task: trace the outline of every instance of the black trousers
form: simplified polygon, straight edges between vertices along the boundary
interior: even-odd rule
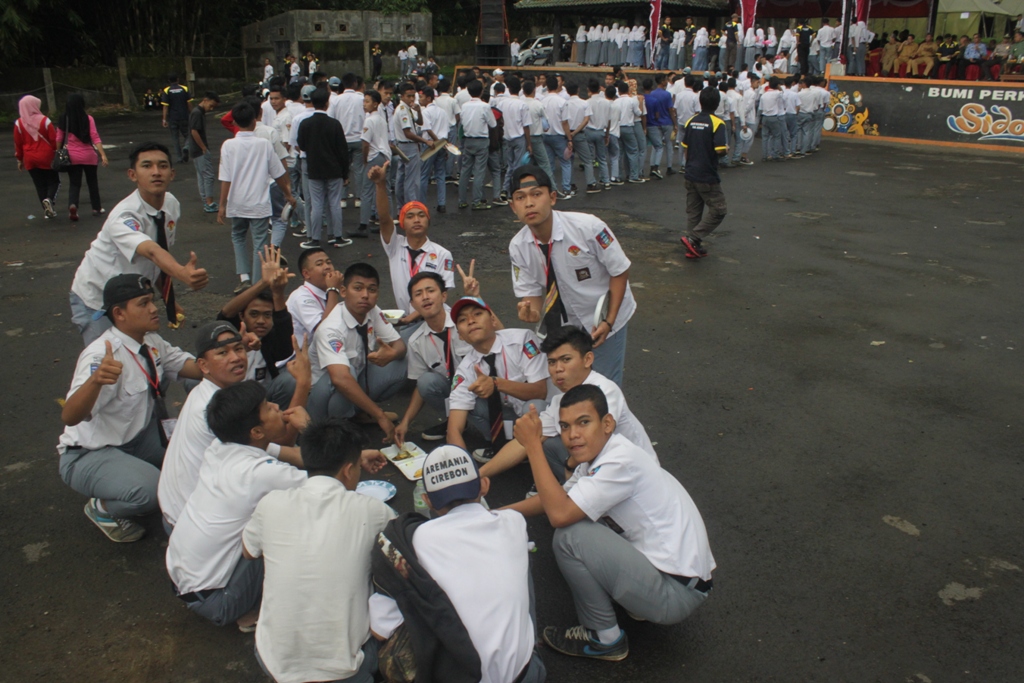
[[[98,185],[97,165],[93,164],[71,165],[69,172],[69,206],[78,206],[79,202],[83,172],[87,183],[92,209],[98,212],[102,207]]]
[[[60,176],[58,172],[51,169],[29,169],[28,171],[33,181],[40,203],[45,199],[55,200],[58,191],[60,186]]]
[[[800,75],[807,75],[809,67],[809,53],[810,45],[798,44],[797,48],[798,54],[798,60],[800,67]]]

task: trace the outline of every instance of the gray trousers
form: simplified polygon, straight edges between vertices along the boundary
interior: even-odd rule
[[[240,556],[226,586],[186,604],[189,609],[219,626],[228,625],[258,606],[261,602],[264,574],[264,563],[263,558],[248,560]]]
[[[785,127],[784,117],[776,116],[763,116],[762,121],[764,129],[764,133],[762,143],[763,159],[781,158],[785,153],[785,149],[783,143],[783,131]]]
[[[500,193],[502,186],[502,169],[505,164],[503,149],[504,145],[497,150],[488,150],[488,171],[491,179],[492,199],[496,199]]]
[[[360,224],[364,226],[368,225],[369,221],[375,210],[376,198],[376,185],[367,178],[362,187],[362,199],[360,213]],[[364,176],[373,167],[382,166],[388,160],[386,156],[380,153],[370,158],[364,166]]]
[[[470,180],[472,176],[473,196],[473,203],[483,202],[483,194],[484,178],[486,171],[489,154],[489,138],[465,138],[462,151],[461,170],[459,181],[459,197],[460,203],[466,203]]]
[[[505,176],[501,187],[503,192],[508,193],[510,189],[510,184],[513,171],[520,166],[523,157],[526,151],[525,135],[517,138],[503,140],[505,165],[506,169]]]
[[[784,135],[783,135],[786,153],[792,154],[798,151],[799,142],[799,129],[797,123],[797,115],[787,113],[784,118],[785,122]]]
[[[294,394],[297,382],[296,380],[286,368],[281,368],[278,376],[272,379],[264,385],[267,391],[267,400],[278,405],[281,410],[286,410],[290,404]]]
[[[619,137],[613,135],[609,135],[607,148],[608,154],[608,166],[611,179],[616,180],[620,180],[622,176],[620,165],[620,141]]]
[[[288,170],[293,196],[297,199],[295,210],[292,216],[291,221],[294,226],[299,221],[304,225],[308,223],[307,205],[305,201],[305,188],[303,184],[302,171],[302,164],[300,159],[296,158],[293,166],[288,168]]]
[[[362,199],[362,187],[364,183],[369,182],[366,176],[366,171],[364,167],[362,152],[362,140],[347,143],[349,160],[349,184],[347,187],[347,195],[356,198]]]
[[[626,350],[628,335],[628,323],[615,333],[607,337],[604,343],[593,350],[594,358],[592,369],[608,378],[621,387],[623,379]]]
[[[157,489],[165,448],[160,445],[158,420],[154,417],[144,429],[132,440],[120,446],[109,446],[95,450],[69,449],[60,457],[59,472],[62,479],[67,485],[80,494],[103,501],[105,507],[113,517],[124,518],[143,515],[158,511]]]
[[[348,398],[336,390],[330,379],[329,373],[325,373],[312,387],[307,404],[307,411],[314,420],[320,421],[330,417],[348,419],[355,415],[357,408]],[[394,396],[402,389],[406,381],[407,363],[405,359],[390,363],[384,367],[367,364],[365,386],[361,378],[359,383],[372,401],[381,402]]]
[[[426,372],[416,380],[418,392],[423,399],[425,404],[440,414],[445,414],[445,400],[449,397],[451,389],[451,382],[444,377],[434,372]]]
[[[800,111],[797,115],[797,122],[800,144],[795,151],[806,154],[812,149],[813,133],[814,117],[813,113]]]
[[[469,411],[467,423],[472,426],[483,436],[485,440],[490,441],[490,427],[491,421],[488,409],[488,401],[477,397],[473,411]],[[517,414],[517,418],[529,412],[529,406],[534,404],[538,413],[542,413],[547,406],[546,400],[540,399],[536,399],[523,403],[522,412]]]
[[[812,149],[817,149],[820,144],[824,118],[826,117],[826,113],[823,109],[822,111],[813,112],[814,121],[813,128],[813,136]]]
[[[397,142],[397,147],[408,157],[410,161],[399,161],[395,183],[395,189],[398,209],[406,203],[412,201],[425,201],[421,194],[421,179],[422,175],[419,144],[412,142]]]
[[[343,178],[321,179],[309,178],[310,198],[310,223],[308,227],[308,237],[315,242],[321,240],[322,234],[322,226],[325,204],[328,220],[329,236],[337,238],[342,237],[342,215],[341,202],[344,197],[345,188]]]
[[[602,183],[609,183],[609,176],[607,154],[607,149],[603,130],[588,127],[585,129],[577,151],[580,163],[584,166],[585,182],[587,186],[594,184],[598,179]],[[595,178],[594,165],[595,159],[598,163],[598,174]]]
[[[620,129],[620,140],[621,144],[624,149],[624,157],[623,172],[619,178],[633,180],[639,179],[642,169],[642,158],[640,154],[638,142],[635,128],[631,125],[623,125]]]
[[[727,214],[727,204],[720,183],[696,183],[686,179],[685,184],[687,192],[686,204],[688,231],[689,236],[701,240],[706,237],[719,226]],[[708,213],[704,215],[704,208],[707,207]]]
[[[630,613],[656,624],[667,625],[681,622],[703,603],[707,595],[685,585],[655,568],[647,558],[624,538],[602,524],[584,520],[555,531],[553,545],[556,561],[571,590],[580,624],[595,631],[614,627],[617,622],[613,603],[618,603]]]
[[[217,196],[214,189],[215,181],[214,161],[212,157],[212,152],[208,152],[199,156],[192,157],[193,164],[196,171],[198,187],[201,200],[209,199],[215,202]]]
[[[532,155],[534,163],[542,168],[547,173],[549,177],[553,177],[554,173],[552,165],[543,142],[543,135],[537,135],[535,136],[531,135],[531,139]]]

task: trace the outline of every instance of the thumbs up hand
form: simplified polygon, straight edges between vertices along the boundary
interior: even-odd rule
[[[397,358],[398,352],[391,344],[383,340],[377,339],[377,348],[372,352],[367,354],[367,360],[379,367],[384,367]]]
[[[496,379],[483,371],[479,365],[474,366],[477,377],[467,388],[471,392],[480,398],[485,399],[489,398],[496,389]]]
[[[118,380],[122,372],[123,367],[122,363],[114,359],[111,342],[105,341],[106,352],[101,362],[93,372],[90,379],[97,384],[102,386],[115,384]]]
[[[200,290],[207,286],[209,279],[206,269],[197,267],[197,257],[195,252],[190,252],[190,258],[183,268],[181,280],[187,284],[192,290]]]
[[[528,412],[517,420],[514,426],[514,437],[518,441],[525,447],[531,445],[540,443],[543,433],[542,422],[534,404],[530,404]]]

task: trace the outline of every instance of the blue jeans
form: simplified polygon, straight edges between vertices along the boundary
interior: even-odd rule
[[[381,644],[376,638],[371,635],[362,647],[364,658],[359,670],[349,677],[344,679],[339,679],[328,683],[373,683],[375,674],[379,669],[378,655]],[[272,677],[261,657],[258,650],[254,648],[257,662],[266,675]],[[523,683],[530,679],[526,678]]]
[[[605,342],[594,350],[594,360],[592,369],[608,378],[621,387],[623,378],[627,340],[628,322],[620,330],[606,338]]]
[[[104,332],[112,327],[112,322],[108,317],[104,316],[94,321],[93,316],[97,311],[88,307],[76,293],[70,292],[69,297],[71,312],[71,322],[75,324],[83,338],[84,345],[87,346],[97,339]]]
[[[270,218],[252,218],[230,217],[232,226],[232,240],[234,249],[236,268],[236,275],[251,274],[253,283],[258,281],[262,274],[259,256],[269,239],[269,232]],[[251,231],[252,235],[253,249],[251,255],[247,249],[246,241],[247,235]]]
[[[567,147],[567,138],[563,135],[558,135],[547,134],[543,135],[545,149],[552,167],[558,164],[561,174],[561,192],[568,193],[571,189],[572,163],[571,159],[565,159],[564,152]],[[552,175],[552,180],[554,183],[554,178]]]
[[[655,67],[658,70],[664,70],[668,69],[669,55],[670,48],[661,43],[659,50]]]
[[[446,205],[446,185],[445,181],[448,153],[445,149],[435,154],[421,165],[421,194],[425,203],[428,196],[429,184],[432,177],[436,182],[437,206],[442,207]]]

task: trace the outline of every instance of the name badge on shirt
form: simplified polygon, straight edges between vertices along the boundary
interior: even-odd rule
[[[578,282],[581,282],[592,278],[589,268],[582,268],[574,270],[576,274]]]
[[[266,367],[263,367],[255,369],[255,380],[261,382],[266,379],[267,369]]]

